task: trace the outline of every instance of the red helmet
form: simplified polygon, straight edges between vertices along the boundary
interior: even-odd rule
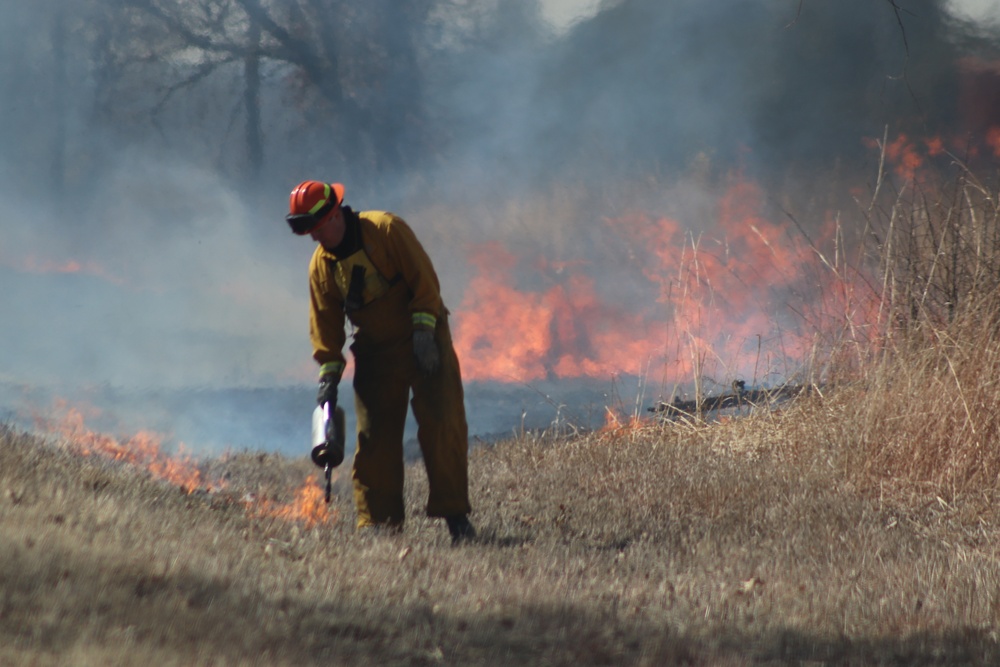
[[[328,184],[316,181],[304,181],[295,187],[290,194],[289,212],[286,216],[286,220],[294,233],[300,235],[306,235],[325,221],[334,208],[342,203],[345,189],[343,185],[339,183]]]

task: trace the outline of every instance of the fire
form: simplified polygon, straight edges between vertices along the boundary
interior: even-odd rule
[[[220,480],[205,482],[196,461],[179,446],[177,454],[171,455],[162,449],[162,436],[149,431],[141,431],[131,436],[118,438],[86,427],[86,417],[97,417],[101,412],[95,408],[82,408],[70,405],[64,400],[58,399],[50,412],[55,418],[36,417],[36,424],[42,430],[59,436],[65,447],[82,456],[101,457],[126,464],[146,471],[155,478],[172,484],[187,494],[200,490],[214,492],[222,490],[226,484]],[[267,499],[258,499],[249,495],[242,501],[249,515],[256,517],[273,517],[310,526],[333,523],[339,514],[327,504],[316,475],[310,475],[304,484],[294,492],[294,500],[286,505]]]
[[[991,149],[995,157],[1000,158],[1000,126],[996,127],[992,127],[987,133],[986,140],[987,144]]]
[[[802,281],[818,264],[814,251],[792,234],[787,225],[773,223],[762,215],[764,197],[756,185],[736,174],[730,180],[716,206],[715,219],[702,231],[689,229],[676,220],[636,211],[602,221],[602,259],[561,263],[541,256],[519,258],[496,241],[471,248],[471,262],[478,270],[469,283],[455,318],[455,344],[462,360],[464,376],[476,380],[530,381],[548,378],[608,377],[618,373],[642,374],[654,363],[669,365],[672,374],[683,377],[702,372],[706,361],[730,374],[748,371],[741,359],[763,343],[797,351],[805,345],[775,314],[802,289]]]
[[[913,138],[903,132],[884,144],[884,156],[895,174],[906,182],[920,181],[928,172],[930,159],[953,154],[964,160],[975,158],[986,152],[996,158],[1000,158],[1000,126],[991,126],[980,135],[972,137],[954,137],[944,138],[937,136],[926,138]],[[866,138],[862,141],[867,148],[874,150],[883,150],[882,141],[872,138]]]
[[[886,157],[895,167],[896,173],[906,180],[913,180],[918,170],[924,163],[924,157],[920,145],[910,140],[906,134],[900,134],[896,139],[888,144],[885,148]],[[935,137],[931,143],[926,145],[932,149],[927,151],[927,155],[935,155],[935,151],[940,152],[941,140]]]
[[[172,456],[161,450],[162,436],[148,431],[141,431],[123,439],[91,430],[85,424],[85,417],[82,409],[68,405],[64,400],[56,400],[53,413],[62,415],[54,420],[36,419],[40,427],[49,432],[58,434],[68,448],[84,456],[99,456],[145,469],[154,477],[168,482],[180,488],[186,493],[191,493],[203,486],[201,474],[194,461],[182,450]],[[97,410],[92,410],[94,415],[99,414]]]
[[[81,261],[73,259],[59,260],[40,258],[32,253],[16,259],[6,258],[0,255],[0,265],[8,266],[19,272],[35,274],[79,274],[97,277],[117,285],[124,285],[124,280],[110,272],[107,268],[95,261]]]
[[[317,475],[311,474],[303,485],[295,492],[295,500],[287,504],[276,504],[266,500],[258,501],[249,505],[248,509],[252,515],[263,517],[273,517],[285,520],[304,524],[308,529],[320,524],[327,524],[335,522],[339,517],[339,513],[325,502],[324,492],[320,487]]]
[[[520,256],[496,241],[476,245],[467,253],[474,270],[455,315],[454,339],[467,379],[527,382],[553,378],[607,378],[622,373],[643,376],[662,367],[663,386],[705,377],[721,380],[740,378],[752,383],[785,381],[808,361],[820,340],[834,341],[845,336],[868,336],[886,325],[879,280],[847,265],[838,214],[829,212],[822,219],[803,221],[809,237],[789,217],[772,213],[761,187],[737,171],[719,186],[712,210],[694,226],[679,220],[635,209],[594,223],[588,231],[594,247],[580,258],[548,257],[536,249]],[[888,178],[924,182],[961,156],[972,158],[990,153],[1000,159],[1000,127],[993,127],[980,138],[891,136],[885,140],[863,139],[865,146],[884,155]]]
[[[605,407],[605,423],[602,431],[606,433],[613,433],[617,435],[639,431],[645,426],[645,422],[636,414],[624,415],[618,411],[609,407]]]
[[[463,373],[470,378],[501,380],[538,380],[549,376],[570,377],[592,376],[613,373],[629,362],[641,361],[645,351],[642,338],[620,336],[622,326],[641,331],[646,324],[623,308],[610,306],[596,295],[594,279],[586,275],[572,274],[542,291],[528,291],[515,288],[517,259],[497,242],[491,242],[473,249],[473,260],[480,272],[470,283],[464,297],[455,336],[463,361]],[[557,275],[563,267],[544,258],[535,258],[536,274]]]
[[[462,305],[463,311],[474,303],[476,309],[474,317],[462,316],[455,333],[456,345],[462,352],[464,374],[471,377],[506,380],[515,379],[535,380],[545,376],[544,359],[552,344],[553,311],[545,294],[523,293],[512,287],[516,258],[496,241],[472,248],[470,259],[479,269],[479,274],[472,279],[465,293]]]

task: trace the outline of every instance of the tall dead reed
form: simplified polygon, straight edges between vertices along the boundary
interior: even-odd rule
[[[851,421],[852,472],[862,483],[932,492],[943,498],[994,491],[1000,478],[1000,223],[998,195],[956,161],[956,172],[947,182],[929,175],[890,192],[882,176],[867,211],[860,266],[867,279],[877,321],[862,346],[850,340],[854,361],[852,389],[840,395],[844,418]]]

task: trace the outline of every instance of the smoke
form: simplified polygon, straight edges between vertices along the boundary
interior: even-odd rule
[[[249,386],[304,380],[307,375],[299,370],[309,353],[301,334],[307,305],[302,286],[309,248],[302,248],[297,261],[281,262],[274,248],[286,246],[285,257],[292,254],[288,234],[252,234],[249,228],[260,223],[257,215],[213,173],[166,161],[152,162],[145,156],[123,156],[120,165],[101,180],[92,197],[101,210],[69,208],[65,213],[36,207],[32,219],[25,219],[26,204],[7,200],[0,264],[5,276],[0,302],[0,333],[10,348],[22,353],[11,356],[4,371],[25,381],[110,384],[139,387],[208,386],[222,384]]]
[[[550,0],[541,4],[541,16],[559,31],[564,32],[579,22],[592,17],[599,10],[600,0]]]
[[[455,325],[481,315],[466,289],[484,274],[472,259],[495,242],[514,258],[506,286],[513,296],[507,318],[531,305],[550,329],[531,375],[509,377],[512,385],[529,377],[559,380],[558,368],[592,368],[598,382],[609,382],[615,357],[601,351],[616,323],[633,322],[637,331],[655,331],[673,314],[665,305],[665,275],[678,267],[637,263],[666,261],[638,231],[670,219],[682,244],[720,230],[718,202],[733,175],[762,184],[764,207],[779,202],[817,232],[834,192],[866,182],[877,159],[864,140],[885,131],[972,138],[997,122],[996,110],[962,108],[969,58],[994,59],[988,24],[969,24],[969,6],[941,0],[800,2],[624,0],[540,8],[529,2],[441,3],[432,29],[412,32],[414,67],[406,70],[395,52],[371,52],[374,62],[347,62],[341,108],[309,87],[309,77],[284,62],[263,61],[259,94],[263,161],[259,174],[248,168],[241,62],[225,62],[202,74],[195,48],[121,62],[128,24],[86,2],[39,36],[25,29],[39,16],[23,3],[0,4],[0,212],[0,383],[73,389],[102,386],[146,392],[199,390],[201,399],[221,404],[224,391],[308,386],[315,376],[307,338],[306,268],[312,245],[287,233],[282,221],[288,190],[305,177],[343,181],[352,207],[394,210],[412,223],[438,267]],[[558,399],[519,396],[504,411],[535,410],[544,425]],[[470,334],[470,369],[488,367],[486,334]],[[528,336],[500,318],[484,324],[514,340]],[[617,369],[649,368],[650,357],[636,352]],[[192,409],[156,420],[181,429]],[[645,220],[624,237],[620,219]],[[87,55],[110,43],[105,61],[90,61]],[[389,145],[399,164],[375,159]],[[756,294],[755,307],[781,298]],[[150,47],[174,43],[151,34]],[[270,447],[280,434],[259,438]],[[493,419],[483,429],[503,431]]]
[[[995,30],[1000,22],[1000,3],[995,0],[947,0],[944,5],[950,14],[974,26],[981,26],[985,31]]]
[[[634,179],[653,170],[675,174],[686,170],[701,156],[722,172],[738,164],[778,183],[793,171],[827,169],[835,160],[847,160],[854,169],[864,157],[863,136],[879,136],[887,125],[897,132],[964,132],[984,129],[964,127],[955,94],[962,75],[959,59],[968,54],[967,31],[938,1],[921,0],[897,3],[858,0],[834,3],[800,2],[653,2],[646,0],[621,1],[567,35],[543,66],[533,115],[545,121],[531,134],[542,155],[560,156],[560,170],[593,180],[629,173]]]

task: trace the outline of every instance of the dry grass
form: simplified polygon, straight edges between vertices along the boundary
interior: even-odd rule
[[[842,359],[849,358],[848,388],[829,401],[831,408],[852,416],[846,440],[853,457],[852,473],[860,485],[949,501],[960,496],[980,496],[990,502],[1000,480],[1000,390],[1000,204],[997,196],[956,161],[954,175],[943,181],[941,174],[928,174],[894,191],[878,190],[867,209],[861,271],[869,275],[867,303],[859,308],[869,314],[865,334],[838,341]]]
[[[409,468],[408,499],[411,517],[403,535],[367,535],[354,532],[349,498],[341,482],[335,501],[341,518],[317,527],[247,512],[239,500],[249,494],[279,498],[310,472],[308,463],[252,453],[205,463],[206,477],[225,468],[229,477],[226,491],[189,494],[133,468],[82,456],[16,431],[0,434],[0,664],[62,665],[147,664],[464,664],[990,664],[1000,659],[996,633],[1000,603],[996,513],[988,503],[874,495],[854,471],[856,438],[841,405],[816,398],[782,412],[707,426],[657,424],[563,440],[523,438],[473,450],[471,473],[480,540],[452,548],[442,525],[419,516],[426,482],[419,467]]]

